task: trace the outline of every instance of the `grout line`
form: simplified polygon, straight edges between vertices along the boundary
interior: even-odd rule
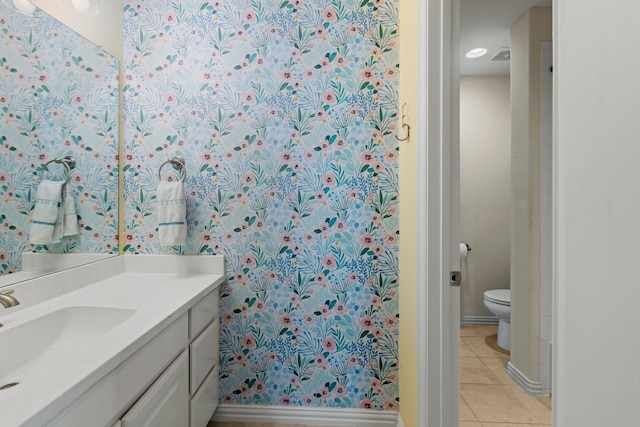
[[[478,415],[475,413],[469,404],[464,398],[460,392],[459,394],[459,398],[463,400],[469,409],[472,413],[475,418],[475,420],[473,421],[465,421],[468,422],[481,422],[479,419]]]

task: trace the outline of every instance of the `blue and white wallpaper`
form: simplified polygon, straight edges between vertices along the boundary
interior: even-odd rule
[[[9,9],[0,1],[0,275],[21,269],[21,254],[26,251],[101,253],[118,253],[118,62],[105,52],[39,9],[30,17]],[[63,239],[59,244],[31,246],[28,242],[30,217],[43,164],[51,159],[73,155],[78,162],[70,181],[79,221],[80,235]],[[47,178],[62,177],[62,165],[49,165]]]
[[[220,0],[216,1],[158,0],[150,1],[125,1],[124,123],[125,253],[224,254],[228,279],[221,291],[221,394],[223,403],[369,408],[395,410],[398,406],[398,145],[394,136],[398,111],[398,17],[396,0]],[[188,207],[188,237],[185,246],[161,247],[157,238],[155,192],[159,164],[176,155],[185,158]],[[163,174],[167,179],[184,179],[182,173],[166,167]]]

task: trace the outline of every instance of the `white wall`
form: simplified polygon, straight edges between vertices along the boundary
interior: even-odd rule
[[[123,0],[104,0],[100,1],[100,14],[96,16],[90,16],[79,14],[63,3],[63,0],[30,0],[33,4],[37,6],[95,44],[100,46],[106,51],[122,62],[123,56]]]
[[[510,248],[510,166],[511,162],[510,131],[510,89],[508,76],[494,77],[461,77],[460,83],[460,240],[469,244],[473,250],[461,263],[463,281],[461,288],[461,314],[464,321],[472,321],[475,316],[493,316],[483,305],[483,293],[488,289],[509,288]]]
[[[640,285],[637,271],[640,236],[640,53],[638,48],[640,4],[637,0],[619,0],[612,2],[597,0],[556,0],[554,6],[556,15],[555,28],[557,39],[554,67],[555,109],[556,203],[556,272],[554,277],[556,290],[554,381],[554,426],[565,427],[640,426]]]

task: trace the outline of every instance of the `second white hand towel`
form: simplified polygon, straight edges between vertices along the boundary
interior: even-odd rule
[[[62,236],[73,236],[78,234],[78,219],[76,211],[75,202],[72,195],[71,189],[69,185],[67,185],[65,194],[62,203],[63,216],[62,225]]]
[[[183,245],[186,240],[187,231],[186,214],[186,202],[183,182],[171,181],[162,181],[158,184],[156,198],[158,205],[158,234],[160,243],[164,246]]]
[[[47,244],[60,242],[60,235],[56,232],[56,224],[62,221],[62,197],[66,181],[55,181],[43,180],[38,187],[36,195],[35,205],[32,216],[32,221],[29,239],[31,244]]]

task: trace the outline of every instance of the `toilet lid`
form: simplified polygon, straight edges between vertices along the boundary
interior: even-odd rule
[[[511,300],[510,295],[510,289],[495,289],[493,290],[485,291],[484,294],[485,299],[494,303],[504,305],[510,305]]]

